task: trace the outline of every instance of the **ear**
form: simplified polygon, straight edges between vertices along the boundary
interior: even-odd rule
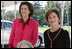
[[[60,24],[61,20],[60,18],[58,22],[59,22]]]
[[[30,10],[29,13],[30,15]]]

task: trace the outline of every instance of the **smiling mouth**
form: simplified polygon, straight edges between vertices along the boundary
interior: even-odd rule
[[[27,13],[25,12],[21,13],[23,14]]]
[[[55,21],[50,22],[53,23],[55,23]]]

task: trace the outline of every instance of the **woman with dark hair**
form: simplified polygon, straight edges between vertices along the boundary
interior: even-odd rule
[[[21,16],[21,18],[18,18],[13,21],[12,29],[11,32],[9,40],[9,48],[14,47],[12,48],[17,48],[17,45],[20,41],[25,40],[31,42],[33,46],[34,47],[37,41],[38,37],[38,22],[31,18],[32,17],[34,12],[33,5],[31,3],[27,2],[21,2],[19,9],[19,12]],[[25,46],[26,46],[26,45],[25,44]],[[22,48],[22,47],[21,46],[21,48]]]
[[[49,9],[46,13],[46,20],[51,26],[51,28],[46,30],[44,33],[44,40],[45,48],[70,48],[70,41],[69,34],[67,30],[65,30],[59,26],[59,25],[61,18],[61,17],[57,9],[53,8],[54,9]]]

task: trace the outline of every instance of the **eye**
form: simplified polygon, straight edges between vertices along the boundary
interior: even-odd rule
[[[51,19],[51,17],[47,17],[50,19]]]
[[[52,16],[55,18],[57,16]]]
[[[27,8],[24,9],[27,10]]]
[[[20,9],[23,10],[23,8]]]

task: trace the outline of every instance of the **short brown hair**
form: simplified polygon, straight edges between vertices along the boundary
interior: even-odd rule
[[[46,13],[45,17],[47,22],[48,22],[48,17],[52,12],[56,13],[59,19],[59,23],[61,21],[61,17],[59,12],[58,9],[54,8],[50,8],[52,9],[49,9]]]
[[[22,18],[21,11],[21,6],[23,5],[27,5],[30,12],[29,17],[33,17],[32,16],[34,12],[34,8],[32,4],[26,1],[25,2],[21,2],[19,9],[19,12]]]

